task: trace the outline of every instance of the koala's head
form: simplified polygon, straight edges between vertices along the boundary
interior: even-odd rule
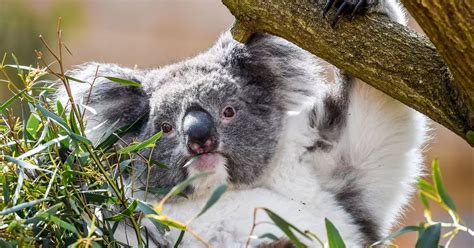
[[[320,70],[315,58],[292,44],[276,37],[262,34],[255,35],[248,44],[241,44],[233,40],[227,31],[210,50],[191,59],[155,70],[143,71],[120,68],[114,65],[102,65],[94,64],[81,67],[73,72],[72,76],[82,75],[80,79],[93,77],[97,66],[99,66],[99,75],[119,77],[134,80],[143,84],[141,88],[116,84],[101,78],[96,84],[92,94],[91,107],[98,109],[97,115],[90,115],[86,118],[95,124],[105,121],[112,122],[120,118],[122,124],[130,123],[143,115],[148,116],[139,131],[135,134],[138,139],[143,140],[162,130],[162,136],[156,143],[156,147],[147,151],[156,160],[168,165],[168,169],[152,167],[149,178],[151,187],[168,188],[173,186],[196,173],[209,171],[215,174],[198,179],[193,185],[194,191],[210,187],[217,183],[226,181],[234,185],[248,185],[257,182],[266,172],[277,151],[277,146],[283,132],[285,118],[288,111],[297,109],[317,92],[316,83],[320,78]],[[138,179],[144,184],[147,176],[142,174]]]

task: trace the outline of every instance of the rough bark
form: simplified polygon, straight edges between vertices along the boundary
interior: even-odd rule
[[[452,1],[440,0],[403,0],[401,1],[433,43],[450,69],[456,83],[451,85],[455,88],[453,93],[458,93],[460,96],[455,96],[456,102],[463,116],[465,116],[468,126],[474,127],[474,2],[461,0]]]
[[[432,43],[424,36],[401,25],[389,21],[383,16],[374,14],[366,16],[359,16],[350,22],[341,19],[334,29],[329,26],[329,18],[333,13],[329,13],[327,18],[322,18],[323,1],[307,0],[222,0],[236,18],[235,24],[232,31],[235,38],[244,43],[254,32],[267,32],[284,38],[292,42],[334,65],[347,71],[378,89],[422,113],[451,130],[473,145],[474,141],[467,138],[469,130],[474,130],[472,121],[467,121],[473,116],[472,107],[468,100],[472,98],[472,77],[457,79],[455,73],[453,78],[442,58]],[[459,100],[461,95],[465,97]]]

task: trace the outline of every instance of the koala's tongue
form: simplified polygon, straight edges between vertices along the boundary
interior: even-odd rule
[[[203,171],[214,170],[217,164],[218,160],[218,155],[216,154],[210,153],[206,153],[201,155],[192,163],[192,165],[196,170]]]

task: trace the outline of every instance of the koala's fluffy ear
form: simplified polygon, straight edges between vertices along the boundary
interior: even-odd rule
[[[308,52],[289,42],[279,37],[261,33],[256,33],[251,38],[243,50],[245,55],[241,56],[239,64],[242,69],[248,73],[248,77],[254,82],[272,87],[275,91],[279,100],[283,103],[283,107],[289,110],[298,110],[303,104],[313,102],[312,99],[318,95],[323,85],[321,73],[322,69],[317,58]]]
[[[87,63],[76,67],[72,70],[66,73],[69,77],[88,83],[79,83],[72,80],[69,80],[73,97],[76,103],[85,105],[93,109],[92,111],[86,109],[85,113],[86,127],[90,131],[87,135],[91,140],[96,141],[100,139],[102,134],[110,125],[118,120],[117,128],[132,124],[138,119],[149,111],[149,96],[142,87],[129,86],[110,81],[106,77],[111,77],[120,78],[136,82],[141,84],[145,72],[128,68],[124,68],[114,64]],[[70,106],[69,99],[64,86],[60,86],[57,92],[57,99],[65,106]],[[90,87],[93,82],[93,88]]]

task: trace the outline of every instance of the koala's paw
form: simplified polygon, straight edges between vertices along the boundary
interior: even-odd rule
[[[378,0],[327,0],[323,12],[323,16],[334,6],[336,9],[336,14],[332,17],[331,22],[331,27],[334,27],[340,18],[344,16],[348,16],[350,20],[357,14],[364,14],[370,9],[375,8],[378,4]]]

